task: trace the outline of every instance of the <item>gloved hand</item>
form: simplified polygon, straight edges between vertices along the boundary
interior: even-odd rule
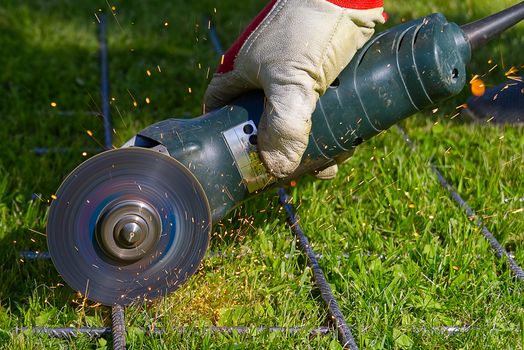
[[[354,54],[373,35],[375,23],[384,23],[382,0],[273,0],[265,7],[225,54],[205,94],[204,101],[206,111],[221,107],[248,90],[263,89],[266,97],[265,109],[258,127],[258,146],[262,160],[270,172],[277,177],[287,177],[296,169],[307,146],[311,125],[311,117],[318,99],[350,61]],[[334,165],[316,172],[318,178],[334,178],[338,167]]]

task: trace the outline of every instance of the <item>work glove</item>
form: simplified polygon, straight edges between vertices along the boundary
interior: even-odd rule
[[[287,177],[296,169],[307,146],[311,125],[311,117],[319,98],[349,62],[355,53],[373,35],[375,23],[384,23],[382,0],[272,0],[259,14],[222,57],[218,69],[210,83],[204,97],[205,110],[209,111],[223,106],[248,90],[263,89],[266,97],[265,108],[258,127],[258,145],[261,158],[270,173],[278,177]],[[333,178],[338,170],[336,164],[316,172],[318,178]]]

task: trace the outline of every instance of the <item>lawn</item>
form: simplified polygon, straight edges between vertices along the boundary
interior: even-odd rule
[[[361,145],[332,182],[303,178],[290,190],[301,221],[336,297],[360,349],[403,348],[438,349],[524,349],[524,284],[516,279],[504,261],[497,258],[477,226],[448,195],[429,168],[432,161],[482,219],[519,265],[524,266],[524,128],[472,123],[458,115],[456,108],[470,95],[467,90],[435,109],[420,113],[402,123],[419,148],[413,153],[394,128]],[[111,101],[115,133],[113,142],[117,147],[147,125],[169,117],[188,117],[200,115],[202,97],[218,58],[207,36],[204,14],[214,19],[223,46],[229,45],[266,2],[261,0],[231,1],[105,1],[3,0],[0,6],[0,298],[0,347],[8,349],[67,348],[79,349],[111,349],[110,339],[77,338],[61,340],[28,333],[12,334],[12,328],[26,326],[74,327],[110,325],[110,309],[81,300],[62,280],[50,261],[26,261],[18,255],[21,250],[46,251],[45,227],[48,204],[63,178],[77,165],[97,152],[103,142],[100,96],[96,15],[108,13]],[[215,227],[208,256],[194,277],[174,294],[146,306],[126,308],[128,349],[195,348],[267,349],[302,348],[341,348],[334,336],[310,337],[307,330],[326,324],[327,313],[300,251],[296,247],[275,193],[271,191],[246,203]],[[501,83],[512,66],[524,70],[524,24],[520,24],[475,54],[469,69],[470,77],[481,74],[488,87]],[[517,3],[507,0],[387,2],[390,26],[434,12],[443,12],[448,19],[462,24]],[[201,331],[203,326],[305,326],[305,331],[294,335],[253,331],[245,335],[218,335]],[[147,337],[139,331],[146,326],[166,329],[165,335]],[[448,326],[471,326],[469,331],[450,334],[442,329]],[[50,151],[40,156],[33,150],[44,147]],[[186,333],[177,333],[175,327],[189,327]]]

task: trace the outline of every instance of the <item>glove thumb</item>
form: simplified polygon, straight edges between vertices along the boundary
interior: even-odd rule
[[[258,142],[261,158],[270,172],[277,177],[286,177],[292,174],[300,163],[303,154],[307,146],[311,127],[311,116],[315,108],[319,95],[315,88],[315,81],[305,72],[292,75],[293,82],[282,80],[273,81],[268,87],[264,89],[267,98],[263,115],[259,124]]]

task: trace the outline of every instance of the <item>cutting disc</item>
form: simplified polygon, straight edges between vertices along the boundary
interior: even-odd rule
[[[207,248],[211,226],[211,216],[207,198],[199,182],[181,163],[166,155],[144,148],[122,148],[105,152],[91,158],[75,169],[62,183],[50,208],[47,227],[47,241],[51,257],[57,269],[68,285],[88,298],[106,305],[120,304],[125,305],[135,301],[149,300],[172,291],[179,287],[197,270]]]

